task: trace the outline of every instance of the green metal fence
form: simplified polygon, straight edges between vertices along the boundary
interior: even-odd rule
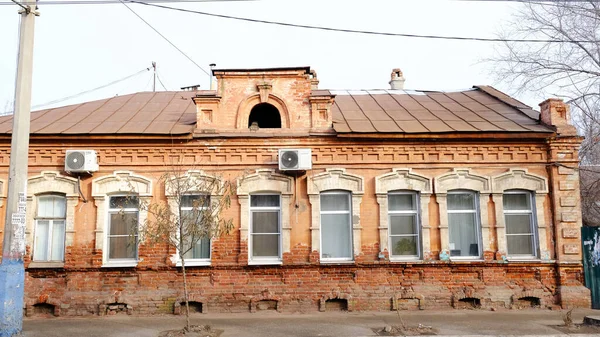
[[[586,287],[587,287],[591,290],[592,302],[592,309],[600,309],[600,228],[596,227],[582,227],[583,255]]]

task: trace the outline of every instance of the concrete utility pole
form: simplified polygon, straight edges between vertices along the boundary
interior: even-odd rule
[[[21,17],[18,61],[15,94],[15,104],[13,117],[7,201],[3,245],[2,261],[0,265],[0,337],[6,337],[18,335],[22,330],[24,294],[24,270],[23,257],[25,253],[25,223],[27,188],[29,135],[30,131],[30,120],[34,30],[34,19],[38,14],[36,10],[36,1],[27,1],[23,4],[16,3],[23,8],[19,13]]]

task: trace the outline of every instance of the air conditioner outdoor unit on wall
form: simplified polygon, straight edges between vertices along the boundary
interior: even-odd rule
[[[306,170],[312,168],[312,164],[311,149],[279,149],[279,157],[278,155],[279,169],[282,170]]]
[[[65,165],[65,171],[72,173],[84,173],[94,172],[98,171],[99,167],[97,162],[97,158],[96,151],[92,150],[66,150]]]

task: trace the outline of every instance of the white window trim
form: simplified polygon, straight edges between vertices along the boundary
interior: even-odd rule
[[[503,210],[503,214],[505,223],[506,225],[506,215],[530,215],[530,222],[529,224],[531,232],[530,237],[531,235],[531,242],[534,255],[522,254],[509,255],[507,249],[507,258],[510,260],[534,260],[538,259],[539,249],[539,245],[537,237],[536,224],[535,209],[534,197],[532,192],[525,190],[507,190],[502,194],[525,194],[529,199],[530,210]],[[509,234],[505,231],[505,239],[508,243],[508,236],[525,236],[522,234]]]
[[[108,198],[113,195],[126,194],[134,194],[138,196],[140,204],[148,203],[152,196],[152,181],[148,178],[134,174],[130,171],[114,171],[113,175],[108,175],[97,178],[92,181],[92,195],[97,209],[95,249],[103,252],[102,257],[102,267],[135,267],[139,261],[126,261],[120,262],[112,261],[108,261],[107,241],[106,239],[108,219]],[[138,217],[139,221],[138,226],[142,226],[146,223],[147,217],[147,211],[141,208]],[[140,237],[138,243],[142,242],[144,238]]]
[[[248,264],[252,265],[269,264],[280,264],[282,260],[282,227],[281,225],[282,221],[281,217],[282,215],[281,208],[282,204],[282,199],[280,193],[273,193],[264,192],[260,193],[254,193],[250,194],[250,198],[256,195],[275,195],[279,197],[279,207],[258,206],[258,207],[249,206],[249,221],[248,258]],[[257,211],[278,212],[278,234],[279,238],[278,243],[278,257],[254,257],[252,253],[253,249],[253,243],[252,236],[256,234],[252,230],[253,219],[252,216],[253,211]]]
[[[429,221],[429,205],[432,193],[432,179],[413,172],[412,169],[402,168],[394,168],[391,173],[386,173],[375,178],[377,203],[379,204],[380,222],[379,226],[380,244],[380,251],[383,252],[387,250],[389,253],[389,234],[388,198],[387,195],[389,191],[400,191],[417,192],[419,200],[418,207],[419,227],[421,249],[420,253],[422,257],[408,260],[418,260],[422,258],[429,258],[431,254],[431,246],[430,235],[431,229]],[[406,261],[408,258],[400,258],[398,261]],[[396,261],[396,257],[392,259],[390,254],[391,261]]]
[[[401,190],[399,191],[389,191],[387,195],[389,200],[389,195],[411,195],[411,196],[415,205],[415,210],[390,211],[389,208],[387,214],[388,224],[391,224],[391,217],[395,215],[412,215],[416,216],[416,235],[392,235],[390,230],[388,230],[388,237],[389,257],[390,261],[403,261],[420,260],[422,257],[421,231],[420,206],[418,202],[420,198],[418,192],[414,191]],[[409,255],[401,256],[403,255],[396,256],[392,254],[392,237],[414,237],[416,236],[417,250],[417,255]]]
[[[351,255],[354,255],[354,252],[352,248],[353,240],[352,216],[352,212],[351,193],[346,191],[332,190],[334,191],[325,191],[320,194],[319,198],[323,195],[344,195],[348,197],[349,205],[350,210],[338,211],[320,211],[319,220],[319,224],[322,224],[321,216],[324,214],[348,214],[348,224],[350,231],[350,238],[349,242]],[[353,256],[348,257],[346,258],[342,257],[334,258],[324,258],[322,255],[322,244],[323,240],[321,236],[320,241],[321,246],[319,248],[320,256],[320,261],[324,263],[332,263],[352,261],[354,260]]]
[[[474,199],[474,209],[456,210],[447,210],[447,217],[448,219],[450,214],[475,214],[475,225],[478,249],[478,256],[455,256],[449,255],[451,260],[481,260],[483,253],[482,245],[481,222],[480,206],[478,201],[480,197],[478,193],[475,191],[460,189],[462,190],[452,190],[447,192],[447,194],[471,194]],[[448,240],[450,231],[448,227]],[[449,218],[448,220],[448,225],[449,227]]]
[[[440,255],[440,259],[444,260],[450,258],[448,219],[447,195],[450,190],[466,190],[478,192],[479,221],[481,244],[479,249],[482,255],[486,251],[491,251],[490,226],[488,216],[488,201],[491,190],[490,178],[472,173],[470,168],[459,168],[435,178],[435,193],[436,199],[439,205],[440,223],[440,240],[441,244]],[[477,258],[482,259],[483,257]]]
[[[238,179],[237,187],[237,195],[240,206],[240,246],[244,246],[248,247],[249,238],[250,210],[249,212],[250,194],[265,193],[276,193],[280,194],[281,202],[280,220],[281,250],[282,257],[291,251],[291,246],[290,203],[294,188],[294,182],[292,177],[280,174],[271,169],[259,169],[254,173]],[[255,265],[282,264],[282,258],[278,261],[270,260],[250,260],[250,250],[248,250],[246,258],[248,264]],[[240,262],[243,258],[244,257],[240,257]]]
[[[27,195],[26,218],[26,242],[33,247],[35,235],[35,221],[37,210],[37,196],[43,194],[60,194],[66,196],[65,240],[64,242],[65,252],[65,257],[67,248],[73,245],[75,229],[74,227],[75,209],[79,201],[78,186],[77,179],[70,177],[61,175],[58,171],[42,171],[39,175],[28,178],[27,187],[28,195]],[[52,268],[64,266],[64,261],[57,262],[55,261],[32,261],[28,266],[29,268],[42,267],[47,267]]]
[[[211,264],[212,250],[212,237],[209,240],[209,258],[185,258],[186,266],[208,266]],[[211,195],[207,193],[194,192],[186,195],[199,196],[204,195],[209,197],[209,203],[213,202]],[[174,197],[168,200],[169,206],[177,212],[177,202],[175,202]],[[173,260],[174,260],[177,267],[182,267],[182,262],[178,252]],[[186,211],[193,210],[193,207],[185,207],[181,206],[181,211]],[[197,209],[203,210],[208,207],[198,207]],[[179,233],[176,234],[179,235]]]
[[[139,204],[139,197],[135,194],[116,194],[108,196],[109,202],[109,206],[107,210],[107,228],[105,249],[106,253],[106,264],[112,266],[118,265],[123,266],[136,265],[139,258],[139,246],[140,240],[139,233],[140,221],[139,223],[140,213],[140,207],[134,208],[110,208],[110,199],[117,197],[136,197],[138,200],[138,206]],[[136,248],[135,253],[136,253],[134,258],[129,258],[111,259],[108,257],[109,247],[110,239],[109,241],[110,234],[109,223],[111,214],[119,214],[120,212],[129,213],[136,212],[137,214],[138,233],[136,236]],[[128,237],[131,235],[127,234],[128,235],[120,235],[120,237],[126,236]]]
[[[63,243],[63,250],[62,255],[63,255],[61,260],[53,260],[49,259],[45,260],[35,260],[35,248],[37,245],[37,236],[34,234],[34,237],[32,248],[31,261],[39,263],[55,263],[64,262],[65,255],[66,251],[65,241],[66,231],[66,214],[67,200],[65,195],[56,193],[48,193],[46,194],[41,194],[36,196],[36,200],[39,204],[39,198],[45,196],[58,196],[64,199],[65,207],[65,218],[38,217],[38,210],[36,207],[35,213],[36,215],[34,221],[34,233],[38,230],[38,221],[48,221],[48,236],[46,239],[48,242],[48,246],[46,254],[50,257],[52,254],[51,248],[53,239],[54,230],[54,221],[64,221],[65,232],[62,239]]]
[[[217,177],[208,174],[201,170],[189,170],[184,174],[178,178],[192,181],[188,186],[192,186],[200,187],[211,186],[212,183]],[[178,209],[177,195],[175,181],[177,177],[173,176],[166,181],[165,192],[168,204],[172,211],[177,215]],[[213,242],[214,238],[210,238],[209,259],[185,259],[186,266],[210,266],[212,259]],[[198,188],[192,188],[186,193],[192,195],[210,195],[210,204],[219,204],[222,195],[217,194],[216,191],[209,191],[201,190]],[[183,266],[177,250],[171,257],[171,262],[178,267]]]
[[[361,252],[361,233],[362,229],[360,221],[360,207],[364,190],[364,181],[363,177],[357,175],[346,173],[346,170],[342,168],[329,168],[324,172],[308,177],[307,186],[307,191],[311,205],[311,249],[318,252],[320,257],[321,238],[320,229],[320,196],[321,192],[329,190],[343,190],[351,192],[352,225],[353,251],[354,257],[358,256]]]
[[[498,241],[498,252],[505,258],[509,260],[527,261],[528,260],[550,260],[551,243],[550,245],[547,240],[548,230],[544,209],[544,203],[549,192],[548,187],[548,180],[544,177],[530,173],[525,169],[509,169],[508,171],[499,175],[492,177],[492,197],[495,205],[496,219],[496,229]],[[506,231],[502,194],[508,190],[518,190],[529,191],[534,197],[535,202],[534,208],[534,219],[537,229],[537,247],[539,256],[535,258],[525,259],[507,256]]]

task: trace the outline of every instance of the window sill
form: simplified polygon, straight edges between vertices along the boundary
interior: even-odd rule
[[[283,262],[280,260],[252,260],[248,262],[248,265],[282,265]]]
[[[122,262],[109,262],[105,263],[100,267],[105,268],[119,268],[136,267],[138,263],[138,261],[124,261]]]
[[[64,268],[64,262],[56,262],[38,261],[32,261],[27,267],[33,269],[38,268]]]
[[[486,261],[482,258],[480,257],[463,257],[459,258],[455,257],[451,257],[450,256],[449,261],[454,262],[482,262]]]
[[[392,262],[418,262],[423,260],[418,257],[412,257],[410,258],[390,258],[389,261]]]
[[[322,264],[353,264],[356,262],[353,260],[325,260],[321,259],[320,262]]]
[[[204,261],[192,261],[194,260],[187,261],[186,259],[185,265],[186,267],[205,266],[209,266],[211,265],[211,261],[210,260]],[[181,261],[178,261],[176,264],[177,267],[182,267],[182,265]]]
[[[505,259],[509,262],[540,262],[541,260],[540,258],[534,257],[508,257]]]

